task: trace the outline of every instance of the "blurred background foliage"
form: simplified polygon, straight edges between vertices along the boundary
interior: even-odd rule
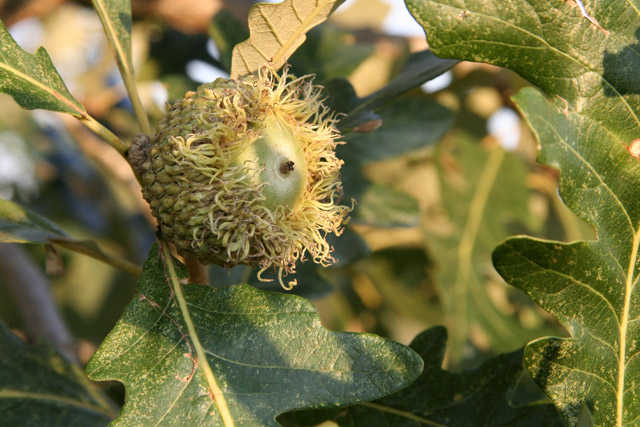
[[[451,337],[445,365],[455,368],[477,365],[490,356],[517,349],[538,336],[564,334],[553,319],[517,290],[505,284],[491,266],[491,250],[507,236],[520,233],[566,241],[594,238],[593,231],[565,208],[556,194],[556,172],[535,163],[536,142],[513,108],[510,96],[527,83],[509,71],[482,64],[460,63],[451,70],[378,109],[363,129],[375,132],[347,132],[338,152],[344,162],[345,204],[355,199],[354,215],[343,237],[332,239],[338,264],[324,269],[308,263],[299,265],[297,292],[317,304],[326,327],[336,330],[373,332],[407,344],[421,331],[435,325],[445,325]],[[56,222],[77,239],[94,239],[106,251],[141,264],[154,238],[155,226],[129,167],[117,153],[74,120],[55,113],[21,110],[10,97],[0,94],[0,196],[15,201]],[[154,123],[161,118],[167,105],[202,82],[228,75],[232,47],[247,37],[246,17],[251,1],[183,0],[133,0],[134,59],[143,102]],[[350,87],[361,98],[379,90],[401,71],[410,54],[428,48],[422,31],[399,0],[348,0],[327,22],[309,33],[307,41],[289,61],[293,74],[316,74],[316,82],[327,87],[328,104],[337,105]],[[128,141],[138,130],[99,20],[88,2],[55,0],[0,1],[0,16],[20,45],[30,52],[43,45],[70,89],[91,114]],[[61,250],[64,272],[48,276],[57,303],[79,344],[80,358],[84,363],[104,338],[134,294],[136,278],[82,255]],[[253,270],[241,266],[228,271],[212,266],[211,282],[218,287],[246,281],[264,289],[281,291],[277,285],[257,281]],[[16,332],[23,328],[19,312],[3,284],[7,278],[0,271],[0,317]],[[46,254],[42,246],[27,246],[36,268],[44,268]]]

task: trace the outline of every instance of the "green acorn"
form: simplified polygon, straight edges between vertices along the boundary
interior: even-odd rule
[[[280,282],[287,290],[296,283],[283,284],[282,275],[295,272],[295,262],[308,254],[316,262],[326,266],[336,261],[331,255],[332,249],[325,239],[328,233],[340,234],[350,208],[338,204],[342,194],[339,170],[343,162],[335,156],[338,134],[334,119],[320,100],[320,89],[307,78],[296,78],[284,71],[281,77],[269,68],[264,68],[256,75],[235,80],[219,79],[201,86],[174,104],[165,118],[159,123],[156,135],[151,138],[142,135],[135,139],[129,150],[129,158],[143,186],[143,195],[150,204],[164,238],[174,243],[180,255],[192,255],[205,264],[214,263],[227,267],[244,264],[260,267],[258,278],[267,269],[277,269]]]

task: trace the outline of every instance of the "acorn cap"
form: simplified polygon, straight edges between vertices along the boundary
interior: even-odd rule
[[[342,194],[339,170],[343,162],[335,156],[338,134],[334,120],[320,100],[320,90],[308,77],[296,78],[284,71],[281,77],[265,66],[258,74],[236,80],[220,79],[203,85],[174,104],[158,126],[156,135],[150,138],[142,135],[135,139],[129,150],[129,158],[143,186],[143,194],[158,221],[163,238],[174,243],[180,255],[192,255],[205,264],[214,263],[227,267],[243,264],[260,267],[259,277],[267,269],[277,269],[280,282],[288,290],[295,282],[284,285],[281,275],[294,272],[296,261],[308,254],[316,262],[326,266],[335,262],[325,238],[328,233],[340,234],[350,208],[338,204]]]

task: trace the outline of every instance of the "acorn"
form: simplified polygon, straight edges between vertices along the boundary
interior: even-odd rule
[[[343,194],[339,171],[343,163],[334,153],[340,136],[335,126],[335,118],[321,100],[321,87],[314,85],[311,76],[296,78],[285,69],[281,76],[269,67],[263,67],[257,74],[233,80],[219,78],[213,82],[204,84],[175,103],[159,124],[155,136],[139,135],[131,144],[128,157],[143,187],[143,195],[150,205],[164,239],[173,243],[181,256],[192,255],[204,264],[216,263],[228,268],[241,264],[259,267],[258,277],[267,270],[277,270],[280,283],[286,290],[295,285],[295,281],[284,284],[282,276],[295,272],[295,263],[309,255],[315,262],[326,266],[335,262],[325,236],[330,233],[339,234],[351,208],[338,204]]]

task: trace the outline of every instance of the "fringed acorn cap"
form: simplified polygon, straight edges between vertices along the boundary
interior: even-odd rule
[[[156,135],[150,139],[138,138],[131,146],[129,158],[143,185],[143,195],[150,204],[164,238],[174,243],[180,255],[193,255],[203,263],[216,263],[227,267],[244,264],[260,267],[259,275],[269,269],[277,269],[280,283],[289,290],[296,282],[284,285],[281,275],[294,272],[296,261],[308,254],[316,262],[327,266],[335,261],[325,237],[329,233],[339,234],[350,208],[338,204],[342,194],[339,170],[343,162],[334,155],[339,134],[334,125],[335,121],[320,100],[320,90],[308,77],[296,78],[284,71],[281,77],[269,68],[262,68],[257,75],[235,80],[219,79],[201,86],[176,103],[158,126]]]

